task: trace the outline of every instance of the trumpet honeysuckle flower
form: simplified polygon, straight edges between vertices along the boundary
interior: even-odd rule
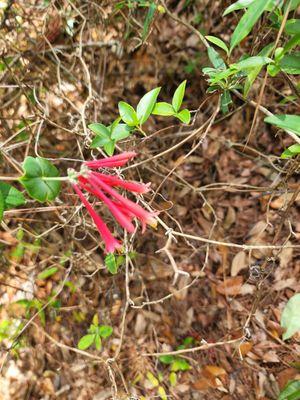
[[[100,172],[93,171],[93,169],[118,167],[124,165],[137,154],[134,152],[125,152],[118,155],[99,160],[88,161],[84,163],[80,173],[76,173],[73,169],[69,171],[70,180],[75,191],[91,216],[97,227],[99,232],[105,243],[105,252],[110,253],[121,248],[120,242],[115,239],[104,222],[80,190],[84,190],[101,200],[108,208],[112,215],[122,228],[130,233],[134,233],[135,227],[132,222],[135,217],[141,222],[143,233],[147,224],[153,227],[157,226],[156,216],[159,212],[149,212],[139,205],[120,194],[114,187],[119,187],[133,193],[147,193],[150,189],[150,183],[146,184],[135,182],[126,181],[116,176]]]

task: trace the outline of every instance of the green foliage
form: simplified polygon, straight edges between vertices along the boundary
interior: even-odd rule
[[[52,276],[58,271],[58,267],[52,267],[45,269],[45,270],[38,274],[37,278],[40,280],[44,280]]]
[[[283,340],[286,340],[292,337],[295,333],[300,332],[300,312],[299,314],[300,306],[300,292],[289,299],[282,313],[281,320],[281,326],[286,329],[283,335]]]
[[[111,274],[117,274],[118,272],[119,267],[124,263],[125,259],[125,257],[121,255],[117,256],[113,253],[110,253],[106,255],[105,260],[105,265],[108,270]]]
[[[59,172],[55,166],[51,164],[48,160],[39,157],[35,158],[30,156],[27,156],[23,164],[24,175],[19,179],[20,183],[24,186],[28,194],[34,199],[40,202],[51,201],[55,199],[59,193],[61,188],[61,181],[52,178],[59,177]]]
[[[94,345],[97,350],[101,350],[102,346],[102,339],[105,339],[111,336],[113,332],[113,328],[111,326],[103,325],[99,325],[99,323],[97,313],[93,318],[92,324],[90,326],[88,330],[88,333],[82,337],[79,341],[77,345],[78,349],[83,350],[85,350]]]
[[[256,0],[250,4],[247,10],[243,16],[240,20],[233,33],[231,38],[230,45],[230,52],[250,33],[253,27],[258,20],[261,16],[264,11],[270,6],[272,0]]]
[[[225,51],[227,55],[229,54],[229,50],[227,46],[224,41],[214,36],[213,36],[207,35],[209,36],[205,36],[206,39],[217,46]]]
[[[292,380],[294,381],[289,381],[280,394],[278,400],[299,400],[300,398],[300,380]]]
[[[178,87],[174,93],[172,100],[172,104],[164,102],[158,102],[153,109],[152,114],[156,115],[165,116],[172,116],[178,118],[182,122],[186,124],[190,124],[190,111],[186,109],[180,110],[184,96],[185,92],[186,84],[186,79]]]
[[[277,114],[277,115],[270,116],[265,118],[264,121],[273,125],[274,125],[279,128],[290,131],[300,136],[300,116],[294,115],[281,114]]]
[[[156,103],[157,98],[161,88],[159,87],[150,91],[143,96],[139,102],[137,106],[137,116],[139,124],[141,125],[146,122],[149,117],[151,114]]]
[[[25,204],[25,199],[22,193],[14,187],[4,182],[0,182],[0,223],[2,219],[4,211],[21,205]]]
[[[285,150],[281,155],[281,158],[285,159],[294,157],[295,156],[298,154],[300,154],[300,144],[296,143],[297,144],[292,145]]]

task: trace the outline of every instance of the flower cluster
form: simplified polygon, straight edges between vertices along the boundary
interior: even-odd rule
[[[133,218],[137,218],[141,222],[143,233],[147,224],[156,228],[157,221],[156,220],[157,212],[150,212],[145,210],[139,205],[121,195],[114,187],[118,187],[134,193],[145,193],[149,191],[149,184],[145,184],[127,181],[106,173],[93,171],[94,170],[119,167],[124,165],[136,155],[136,152],[123,152],[121,154],[103,159],[85,162],[79,175],[75,173],[72,169],[69,174],[72,185],[75,191],[92,218],[101,236],[105,243],[105,251],[108,253],[114,252],[115,249],[119,249],[123,246],[112,234],[104,222],[84,195],[82,189],[93,195],[105,203],[117,222],[128,232],[132,233],[135,228],[132,222]]]

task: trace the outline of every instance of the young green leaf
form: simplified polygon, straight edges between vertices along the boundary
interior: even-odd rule
[[[246,97],[250,89],[256,78],[260,72],[263,66],[264,65],[260,65],[256,67],[255,67],[249,71],[247,71],[246,82],[245,80],[244,91],[244,96]],[[267,57],[270,55],[273,49],[274,45],[274,43],[270,43],[270,44],[264,47],[258,54],[258,56]]]
[[[298,34],[300,31],[300,19],[291,19],[287,21],[286,20],[285,28],[284,28],[286,33],[290,35]]]
[[[229,52],[229,50],[227,46],[224,41],[214,36],[213,36],[207,35],[209,36],[205,36],[206,39],[217,46],[222,49],[228,54]]]
[[[270,4],[271,0],[257,0],[250,4],[248,9],[240,20],[233,33],[231,38],[230,45],[230,52],[250,33],[253,27],[260,17]]]
[[[115,141],[111,140],[111,141],[103,145],[104,149],[108,156],[112,156],[114,152],[115,146]]]
[[[118,105],[120,115],[122,119],[126,124],[130,126],[134,126],[138,125],[139,121],[135,110],[134,110],[132,106],[127,103],[123,101],[120,101]]]
[[[139,102],[137,106],[137,117],[140,125],[142,125],[149,117],[153,110],[159,93],[161,89],[160,87],[153,89],[144,95]]]
[[[93,148],[98,148],[102,147],[107,144],[111,142],[110,134],[105,134],[101,133],[103,134],[97,134],[93,139],[90,145],[90,148],[95,149]]]
[[[148,380],[151,384],[153,388],[159,386],[159,382],[157,378],[150,372],[148,371],[146,374],[146,376]]]
[[[172,116],[176,113],[175,112],[171,104],[164,102],[157,102],[152,112],[152,114],[156,115],[165,116]]]
[[[221,104],[220,104],[223,115],[224,114],[228,113],[229,109],[229,107],[228,107],[232,102],[231,94],[230,94],[229,90],[225,90],[221,95]]]
[[[117,124],[116,126],[112,128],[111,133],[111,139],[118,141],[126,138],[131,134],[132,130],[128,125],[124,124]]]
[[[173,385],[173,387],[176,386],[177,380],[177,376],[175,372],[171,372],[169,376],[169,381],[172,387]]]
[[[182,110],[178,113],[175,115],[179,120],[185,124],[189,124],[190,122],[191,117],[190,112],[189,110],[185,109]]]
[[[78,349],[83,350],[85,350],[91,346],[94,342],[95,338],[95,334],[88,334],[84,336],[79,340],[79,341],[77,345]]]
[[[252,56],[254,57],[249,57],[230,66],[231,68],[235,68],[237,71],[250,70],[254,69],[255,68],[260,68],[264,65],[268,64],[272,62],[272,59],[267,57],[261,56]]]
[[[47,179],[48,178],[52,178],[59,177],[59,172],[55,166],[51,164],[48,160],[39,157],[35,158],[30,156],[27,156],[23,164],[24,175],[19,179],[20,183],[24,186],[29,195],[36,200],[40,202],[50,201],[54,200],[59,193],[61,187],[61,183],[59,180]]]
[[[226,8],[223,14],[223,16],[224,16],[234,11],[236,11],[247,7],[255,1],[256,0],[239,0],[237,1]]]
[[[286,340],[292,337],[295,333],[300,332],[300,312],[299,314],[300,306],[300,293],[298,293],[291,297],[287,303],[282,313],[281,320],[281,325],[284,329],[285,327],[285,332],[283,334],[283,340]]]
[[[295,144],[289,147],[281,154],[281,158],[284,159],[290,158],[298,154],[300,154],[300,144]]]
[[[280,60],[279,65],[282,71],[286,72],[287,74],[291,74],[296,75],[300,74],[300,53],[294,53],[292,54],[286,55]]]
[[[265,118],[264,121],[285,130],[291,131],[296,134],[300,136],[300,116],[294,115],[282,114],[278,114],[276,115],[270,116]]]
[[[163,355],[159,356],[159,361],[165,364],[171,364],[174,360],[174,356],[170,355]]]
[[[106,255],[105,260],[105,265],[108,270],[111,274],[117,274],[118,270],[117,264],[116,262],[116,258],[114,254],[115,253],[110,253]]]
[[[155,11],[157,6],[156,5],[153,1],[149,6],[149,7],[143,26],[142,41],[144,42],[148,34],[150,26],[154,17]]]
[[[110,326],[103,325],[99,327],[98,331],[99,335],[103,338],[107,338],[112,335],[113,331],[113,328]]]
[[[284,49],[284,54],[288,53],[289,51],[300,43],[300,31],[299,33],[291,37],[291,39],[285,44]]]
[[[174,93],[172,100],[172,106],[176,113],[178,113],[182,104],[183,99],[185,91],[186,84],[186,80],[179,85]]]
[[[226,65],[219,53],[212,47],[210,46],[207,50],[209,59],[214,67],[217,69],[225,69],[226,67]]]
[[[97,334],[95,336],[95,341],[94,339],[95,346],[98,351],[101,350],[102,345],[101,341],[101,337]]]
[[[163,386],[159,386],[157,390],[157,392],[161,400],[168,400],[168,398],[165,390]]]
[[[103,136],[109,136],[110,132],[108,128],[104,125],[100,123],[93,123],[88,125],[88,128],[94,132],[95,134]]]
[[[299,400],[300,398],[300,380],[294,380],[288,382],[281,392],[278,398],[278,400]]]
[[[48,278],[55,274],[58,270],[58,267],[52,267],[45,269],[45,270],[38,274],[37,278],[40,280],[43,280]]]
[[[4,203],[4,209],[8,209],[25,204],[25,199],[23,194],[18,190],[14,187],[4,182],[0,182],[0,191],[2,195]]]
[[[183,371],[191,369],[189,364],[185,359],[177,357],[173,362],[171,366],[171,371],[175,372],[179,371]]]

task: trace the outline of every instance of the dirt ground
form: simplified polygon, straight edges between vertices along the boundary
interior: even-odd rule
[[[128,7],[121,2],[107,1],[13,1],[2,15],[0,35],[0,108],[2,153],[0,166],[2,175],[17,175],[25,155],[37,155],[50,159],[65,175],[68,168],[77,168],[79,160],[96,157],[99,152],[88,147],[94,134],[86,126],[92,122],[110,123],[117,115],[118,101],[123,100],[135,105],[144,93],[161,85],[161,99],[168,102],[179,83],[188,79],[184,106],[192,110],[192,122],[188,127],[171,118],[151,118],[145,126],[147,137],[136,134],[118,144],[122,150],[136,150],[138,156],[121,174],[128,179],[152,183],[152,190],[140,200],[159,212],[161,222],[156,230],[149,227],[143,235],[139,231],[124,238],[130,257],[115,276],[107,271],[98,233],[87,213],[78,207],[78,202],[71,188],[65,184],[58,198],[52,203],[40,204],[30,199],[23,208],[7,211],[0,232],[0,321],[12,320],[10,328],[22,321],[22,335],[13,342],[7,339],[0,341],[1,357],[0,400],[66,399],[70,400],[141,399],[162,398],[161,386],[169,399],[276,400],[280,391],[289,380],[299,378],[300,335],[283,342],[280,315],[288,299],[300,289],[300,253],[299,248],[300,228],[299,159],[293,162],[279,159],[282,149],[292,143],[288,137],[263,121],[264,116],[258,113],[253,132],[248,137],[256,108],[234,95],[229,115],[218,114],[218,93],[206,93],[207,81],[201,70],[209,63],[204,47],[185,21],[206,33],[228,39],[237,15],[221,18],[228,1],[167,1],[168,12],[157,13],[144,43],[141,38],[146,7]],[[282,101],[293,89],[279,76],[266,86],[262,101],[272,112],[299,114],[299,103]],[[104,341],[100,352],[93,347],[83,351],[77,348],[78,341],[87,331],[96,313],[101,323],[113,327],[113,335]],[[188,369],[177,372],[177,382],[172,385],[169,380],[170,367],[159,360],[160,353],[175,352],[182,343],[189,343],[174,356],[187,361]],[[253,40],[244,41],[238,51],[249,54],[270,36],[263,19],[253,33]],[[39,279],[37,274],[49,267],[58,267],[57,272],[47,279]],[[263,77],[258,77],[250,97],[257,100]],[[100,203],[98,208],[112,230],[114,226],[110,215]],[[25,309],[17,300],[36,300],[31,309]],[[36,314],[42,307],[45,320]],[[115,230],[121,238],[123,234],[116,226]]]

